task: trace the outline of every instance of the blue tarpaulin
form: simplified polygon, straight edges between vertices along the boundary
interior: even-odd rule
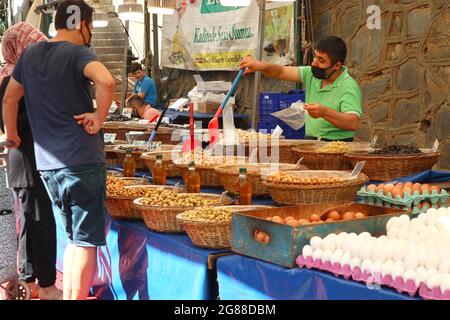
[[[332,274],[320,271],[296,268],[290,269],[240,255],[233,255],[219,258],[217,262],[217,275],[220,299],[225,300],[403,300],[414,299],[407,295],[398,293],[390,288],[370,288],[364,284],[336,277]]]

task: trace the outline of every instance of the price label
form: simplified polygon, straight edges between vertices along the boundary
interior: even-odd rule
[[[144,140],[134,140],[132,143],[133,146],[144,146],[146,145],[146,141]]]
[[[149,124],[149,120],[144,119],[140,119],[139,121],[138,119],[138,123],[141,124]]]
[[[277,125],[275,129],[272,134],[272,138],[276,138],[274,139],[278,138],[282,135],[283,131],[283,129],[279,126]]]
[[[152,142],[148,144],[147,145],[147,150],[150,151],[156,151],[161,150],[162,142],[160,141],[156,141],[158,142]]]
[[[114,101],[113,103],[110,107],[108,112],[112,114],[115,113],[118,108],[118,107],[115,103]]]
[[[439,141],[436,139],[433,145],[432,150],[433,152],[437,152],[439,147]]]
[[[116,136],[116,133],[105,133],[104,136],[104,142],[107,143],[111,143],[113,144],[115,140]]]
[[[162,118],[161,122],[164,123],[169,124],[170,122],[170,117],[166,116]]]
[[[370,143],[370,146],[373,147],[375,146],[376,142],[377,142],[379,137],[377,136],[379,135],[375,135]]]
[[[132,113],[133,109],[131,108],[124,108],[122,114],[123,115],[129,118],[131,118]]]
[[[321,141],[321,139],[323,138],[319,137],[318,136],[317,141]]]

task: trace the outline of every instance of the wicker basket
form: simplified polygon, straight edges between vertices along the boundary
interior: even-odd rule
[[[293,164],[281,163],[279,164],[253,164],[231,165],[220,166],[215,169],[218,174],[222,185],[225,190],[231,193],[236,193],[236,182],[239,176],[239,168],[247,168],[247,175],[249,180],[252,184],[252,196],[256,197],[265,196],[269,194],[266,188],[263,184],[262,171],[267,170],[266,174],[270,172],[271,166],[276,165],[280,166],[276,169],[272,169],[275,171],[282,170],[284,171],[289,170],[306,170],[308,169],[304,166],[297,167],[297,166]]]
[[[196,207],[178,207],[156,206],[143,205],[141,202],[142,198],[138,198],[133,201],[133,205],[140,213],[147,227],[153,231],[171,233],[184,233],[183,228],[176,218],[177,214],[194,209]],[[231,204],[232,202],[229,198],[225,197],[222,202],[219,202],[221,195],[203,193],[205,194],[199,194],[202,198],[217,199],[217,205],[222,205]],[[191,193],[190,195],[195,195]]]
[[[144,151],[138,150],[134,150],[132,153],[136,163],[136,169],[140,169],[143,170],[147,169],[147,166],[145,160],[144,161],[141,157]],[[117,148],[110,152],[115,152],[115,153],[117,157],[117,161],[118,165],[122,166],[126,156],[126,150],[122,150],[118,148]],[[137,146],[127,145],[123,145],[119,147],[124,147],[128,146],[131,147],[135,147]]]
[[[303,204],[308,204],[339,201],[354,201],[360,188],[368,181],[368,177],[364,174],[361,174],[357,179],[341,182],[322,184],[312,185],[294,184],[296,183],[289,184],[269,182],[266,180],[263,182],[273,200],[280,204],[290,205]]]
[[[212,222],[191,220],[184,217],[185,212],[176,215],[177,220],[182,226],[195,246],[212,249],[222,249],[231,248],[232,240],[232,221],[224,222]],[[220,208],[231,208],[233,212],[237,212],[270,208],[270,206],[256,206],[220,206]]]
[[[398,178],[411,175],[432,169],[432,168],[439,160],[442,155],[440,152],[431,152],[428,150],[422,150],[425,154],[405,155],[399,156],[377,155],[373,155],[365,153],[353,153],[345,154],[345,158],[353,165],[361,161],[366,161],[365,165],[362,171],[369,176],[370,180],[389,181]]]
[[[162,145],[162,149],[159,151],[154,151],[142,153],[141,159],[145,161],[147,169],[151,172],[154,165],[156,161],[156,155],[161,154],[163,158],[163,164],[166,170],[168,177],[178,177],[182,176],[183,171],[176,166],[174,164],[172,160],[172,153],[175,146],[173,145]]]
[[[105,122],[102,129],[104,133],[115,133],[116,135],[116,139],[119,140],[126,140],[126,138],[125,134],[130,131],[126,128],[126,124],[123,122],[115,122],[109,121],[111,122]]]
[[[287,163],[296,164],[299,159],[292,149],[293,145],[289,140],[281,139],[275,141],[267,140],[267,144],[259,144],[259,140],[255,140],[250,143],[249,141],[245,141],[245,154],[249,156],[252,152],[255,147],[259,148],[267,148],[266,154],[260,150],[258,150],[258,162],[266,162],[270,161],[272,162],[277,161],[281,163]],[[274,152],[271,150],[278,147],[278,152]],[[266,158],[261,158],[262,153]],[[277,157],[277,159],[270,159],[273,157]]]
[[[302,163],[311,169],[316,170],[347,170],[351,169],[351,163],[344,158],[344,153],[332,153],[318,152],[316,147],[294,147],[293,151],[297,156],[299,158],[303,158]]]
[[[220,175],[216,170],[217,165],[196,165],[196,170],[199,174],[201,183],[201,186],[210,187],[222,187]],[[178,162],[175,162],[175,165],[181,173],[181,175],[183,178],[188,170],[188,164],[182,164]],[[232,157],[237,159],[235,160],[244,164],[248,158],[244,157]]]
[[[142,177],[117,177],[121,180],[123,180],[127,182],[126,186],[143,185],[148,185],[150,184],[148,180]]]
[[[116,196],[108,195],[105,201],[105,206],[108,212],[113,219],[142,219],[139,211],[134,208],[133,202],[137,197]],[[124,188],[139,188],[143,187],[151,189],[158,188],[168,189],[173,190],[173,187],[167,186],[145,185],[135,185],[131,186],[127,186]]]

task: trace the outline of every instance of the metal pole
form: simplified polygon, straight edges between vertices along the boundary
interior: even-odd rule
[[[153,69],[155,74],[152,73],[152,77],[155,82],[155,84],[158,88],[159,84],[159,81],[158,76],[159,72],[155,71],[159,69],[159,46],[158,25],[158,15],[156,14],[152,14],[152,23],[153,43]]]
[[[123,114],[123,111],[126,106],[125,107],[126,96],[128,85],[127,63],[128,51],[129,42],[128,41],[128,36],[125,34],[123,60],[123,66],[121,78],[122,82],[121,103],[122,107],[121,114]],[[127,33],[127,32],[129,28],[129,22],[127,19],[125,22],[125,33]]]
[[[259,17],[258,32],[259,38],[257,46],[256,55],[256,60],[262,60],[264,41],[264,22],[265,12],[266,0],[261,0],[260,3]],[[258,117],[259,95],[259,85],[261,81],[261,73],[256,71],[254,82],[252,104],[252,128],[257,130]]]

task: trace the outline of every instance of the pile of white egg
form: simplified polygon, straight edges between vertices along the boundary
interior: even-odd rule
[[[348,278],[352,277],[355,281],[374,282],[395,288],[400,292],[407,292],[411,295],[415,295],[418,291],[421,296],[428,299],[450,299],[450,208],[444,208],[436,209],[432,208],[411,221],[408,215],[391,218],[386,225],[387,235],[376,238],[365,232],[358,235],[354,233],[329,234],[325,238],[313,237],[308,245],[303,247],[302,254],[297,260],[299,267],[316,268],[334,273]]]

